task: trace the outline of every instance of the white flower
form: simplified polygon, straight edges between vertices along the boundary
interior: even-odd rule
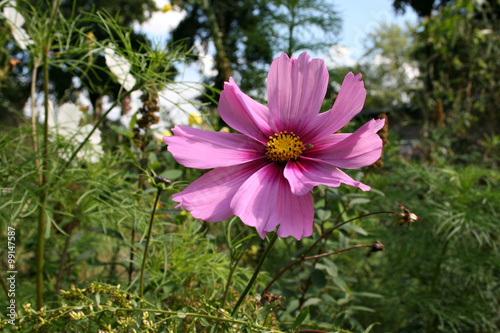
[[[131,65],[129,61],[125,58],[117,53],[112,49],[108,47],[104,49],[105,60],[107,65],[119,84],[123,86],[125,90],[130,91],[132,90],[136,83],[135,79],[130,73]]]
[[[202,88],[200,85],[191,83],[181,83],[178,82],[167,85],[166,89],[159,93],[160,101],[160,118],[162,122],[172,125],[193,125],[193,120],[201,117],[198,107],[200,103],[196,98],[202,94]]]
[[[81,112],[78,106],[72,103],[65,103],[59,107],[56,114],[51,102],[49,102],[49,112],[48,125],[51,131],[56,133],[66,140],[73,140],[72,148],[76,148],[85,139],[92,129],[93,125],[87,124],[80,127]],[[77,159],[83,159],[91,163],[97,163],[104,153],[101,143],[101,131],[96,129],[87,142],[77,154]],[[66,151],[61,153],[61,157],[67,160],[71,157],[71,151]]]
[[[3,14],[6,20],[8,25],[12,28],[12,34],[17,43],[21,49],[26,50],[29,45],[33,44],[33,39],[32,41],[27,33],[22,27],[24,25],[25,21],[21,14],[13,7],[3,7]]]

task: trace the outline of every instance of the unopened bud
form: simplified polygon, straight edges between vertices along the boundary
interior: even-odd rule
[[[378,240],[374,242],[370,250],[367,255],[368,256],[375,252],[384,251],[384,245]]]
[[[172,182],[168,179],[159,175],[154,177],[154,180],[156,184],[161,183],[165,184],[167,186],[171,185]]]

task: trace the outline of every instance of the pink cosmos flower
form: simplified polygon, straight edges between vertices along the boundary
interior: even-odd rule
[[[222,221],[236,215],[246,224],[254,227],[262,238],[279,225],[278,237],[294,236],[297,240],[312,235],[314,212],[311,191],[315,185],[321,184],[334,187],[344,184],[357,187],[365,191],[371,190],[369,186],[354,180],[338,168],[354,169],[370,165],[381,157],[382,141],[376,133],[383,127],[385,121],[372,119],[353,133],[335,133],[361,111],[366,97],[366,91],[360,75],[349,73],[345,78],[332,109],[323,113],[319,113],[327,88],[329,75],[323,60],[310,58],[307,53],[303,53],[296,59],[283,54],[272,62],[267,80],[268,107],[255,101],[241,91],[231,77],[225,85],[220,97],[218,110],[223,120],[230,126],[242,134],[205,131],[185,126],[174,126],[173,136],[163,138],[174,158],[181,164],[187,167],[203,169],[214,169],[196,180],[181,192],[173,195],[173,200],[197,218],[210,222]]]

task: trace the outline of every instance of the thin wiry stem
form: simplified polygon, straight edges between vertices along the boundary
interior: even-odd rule
[[[274,231],[273,235],[268,245],[260,259],[254,272],[251,278],[236,304],[233,310],[232,315],[233,316],[236,314],[239,307],[245,298],[256,279],[260,271],[265,260],[277,239],[277,233],[278,232]]]
[[[348,220],[341,223],[336,224],[336,225],[328,230],[317,239],[306,251],[302,256],[306,256],[321,240],[325,238],[329,235],[335,230],[344,225],[355,220],[363,218],[368,216],[380,214],[393,214],[396,212],[390,211],[380,211],[376,212],[373,212],[361,215]]]
[[[144,175],[140,172],[146,168],[146,155],[147,137],[148,133],[146,128],[143,138],[142,142],[141,157],[139,175],[138,186],[138,190],[141,191],[144,185]],[[132,224],[131,236],[130,259],[128,273],[128,283],[130,287],[132,281],[132,277],[134,269],[134,261],[133,263],[135,252],[134,248],[135,236],[136,232],[135,223]]]
[[[379,211],[377,212],[373,212],[361,215],[338,224],[328,230],[324,233],[306,250],[301,259],[299,259],[291,263],[281,270],[278,274],[266,287],[263,291],[262,294],[267,291],[276,280],[285,272],[289,269],[297,264],[306,260],[321,258],[321,257],[334,254],[339,253],[358,247],[365,247],[369,245],[357,246],[353,247],[328,253],[324,254],[320,254],[315,256],[307,257],[306,256],[321,240],[325,238],[329,235],[335,230],[347,223],[351,222],[358,219],[372,215],[381,214],[393,214],[396,212],[390,211]]]
[[[245,247],[238,256],[235,260],[234,264],[230,267],[230,273],[226,284],[221,307],[224,308],[229,292],[231,281],[232,283],[232,278],[240,260],[248,247],[251,243],[249,240],[245,246]]]
[[[263,294],[268,291],[268,290],[277,279],[282,276],[282,274],[286,272],[289,269],[297,264],[308,260],[317,259],[335,254],[337,254],[351,250],[356,248],[367,247],[373,247],[373,245],[371,244],[365,244],[361,245],[357,245],[347,248],[331,252],[308,257],[303,257],[291,263],[281,270],[271,281],[265,288],[262,293]]]
[[[42,179],[40,186],[40,201],[38,221],[37,249],[36,256],[36,296],[37,308],[40,309],[43,307],[43,282],[44,260],[44,249],[46,222],[47,218],[45,205],[46,205],[47,190],[45,188],[47,183],[48,161],[48,128],[49,106],[49,53],[52,41],[51,39],[52,31],[54,25],[59,4],[59,1],[54,0],[52,3],[52,10],[49,25],[42,49],[43,53],[44,90],[44,111],[45,116],[44,125],[43,149],[42,154],[43,163],[40,172]]]
[[[35,102],[35,92],[38,68],[37,60],[35,60],[35,64],[32,70],[32,74],[31,91],[30,95],[31,97],[31,127],[32,131],[33,151],[35,158],[35,162],[39,180],[39,183],[42,184],[42,176],[40,168],[40,161],[38,155],[38,142],[36,132],[37,132],[36,125]]]
[[[45,188],[40,191],[40,201],[38,221],[37,249],[36,256],[36,292],[37,308],[40,309],[43,307],[43,281],[44,259],[44,249],[46,222],[46,213],[45,206],[47,193]],[[49,104],[49,53],[49,45],[44,45],[43,63],[44,79],[44,89],[45,99],[44,103],[45,115],[42,158],[43,160],[42,167],[40,171],[42,178],[40,188],[44,188],[47,183],[48,157],[48,126]]]
[[[62,279],[62,275],[66,258],[67,254],[67,251],[69,247],[71,238],[71,234],[69,232],[68,237],[66,237],[65,243],[61,257],[59,268],[58,275],[56,282],[56,286],[55,288],[56,292],[59,292],[60,283]]]
[[[148,250],[151,236],[153,225],[156,209],[158,201],[162,191],[162,187],[158,187],[157,193],[152,212],[149,227],[146,243],[144,251],[142,264],[141,268],[140,279],[140,297],[143,298],[143,283],[144,273],[147,257]]]
[[[61,176],[67,168],[71,163],[78,153],[89,139],[95,131],[104,120],[108,114],[112,111],[114,107],[116,107],[121,100],[116,100],[108,109],[98,120],[92,129],[74,151],[70,157],[64,165],[58,172],[58,176]],[[131,91],[127,91],[122,97],[123,98],[131,93]]]

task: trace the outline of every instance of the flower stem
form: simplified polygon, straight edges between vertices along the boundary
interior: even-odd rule
[[[70,157],[63,166],[58,172],[57,175],[60,177],[69,166],[78,153],[107,116],[119,103],[124,98],[129,95],[132,91],[127,91],[122,97],[122,98],[113,102],[113,103],[104,113],[98,120],[92,129],[73,152],[72,153]]]
[[[302,256],[306,256],[321,240],[325,238],[329,235],[335,230],[344,225],[355,220],[359,219],[373,215],[382,214],[393,214],[396,212],[392,211],[378,211],[376,212],[372,212],[358,216],[348,220],[341,223],[338,223],[334,226],[321,235],[305,252]]]
[[[162,191],[162,187],[158,187],[157,193],[152,212],[149,227],[146,243],[144,251],[143,259],[141,268],[140,279],[140,297],[143,298],[143,283],[144,273],[147,257],[148,250],[151,236],[156,209],[159,198]]]
[[[39,64],[39,62],[36,58],[34,61],[34,66],[32,70],[32,74],[31,91],[30,95],[31,97],[31,125],[32,133],[33,151],[35,158],[35,162],[39,180],[39,183],[42,184],[42,176],[40,168],[40,162],[38,154],[37,128],[36,127],[36,116],[35,103],[36,85],[37,75]]]
[[[233,316],[236,314],[239,307],[245,298],[256,279],[260,271],[265,260],[277,239],[277,232],[275,231],[268,245],[260,259],[258,264],[251,278],[236,304],[233,310],[232,315]]]
[[[348,248],[343,249],[327,253],[320,254],[308,257],[303,257],[291,263],[281,270],[271,281],[265,288],[262,293],[263,294],[268,291],[268,290],[277,279],[282,276],[282,274],[295,265],[304,261],[315,259],[317,259],[335,254],[337,254],[351,250],[356,248],[369,247],[373,247],[373,245],[368,244],[364,244],[362,245],[358,245],[352,246]]]
[[[291,263],[281,270],[265,288],[263,293],[267,291],[276,280],[285,272],[289,269],[297,264],[306,260],[315,259],[334,254],[336,254],[350,250],[354,248],[361,247],[367,247],[372,245],[367,245],[355,246],[348,248],[332,252],[309,257],[305,257],[321,240],[325,238],[329,235],[335,230],[344,225],[355,220],[363,218],[368,216],[380,214],[393,214],[396,212],[390,211],[379,211],[377,212],[373,212],[361,215],[337,224],[333,227],[328,230],[319,237],[304,253],[301,258]]]
[[[221,307],[224,308],[229,292],[231,282],[235,271],[241,258],[251,243],[249,240],[245,246],[245,247],[237,257],[234,261],[233,265],[230,268],[230,273],[226,284]]]
[[[37,309],[41,309],[43,306],[43,281],[44,259],[44,247],[46,228],[46,212],[45,208],[47,192],[45,188],[47,181],[48,159],[48,127],[49,105],[49,45],[44,45],[43,61],[44,81],[44,93],[45,97],[44,106],[44,116],[45,114],[42,160],[42,166],[40,172],[42,176],[40,186],[40,202],[38,220],[37,248],[36,257],[36,295]]]

